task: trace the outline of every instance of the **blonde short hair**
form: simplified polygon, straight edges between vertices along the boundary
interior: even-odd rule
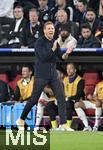
[[[45,29],[47,25],[53,25],[54,27],[54,25],[52,21],[48,21],[44,24],[43,29]]]

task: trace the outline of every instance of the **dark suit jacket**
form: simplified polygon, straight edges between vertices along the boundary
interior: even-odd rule
[[[95,38],[92,34],[88,39],[84,39],[83,37],[79,38],[77,45],[77,48],[99,48],[100,46],[100,44],[96,38],[96,36]]]
[[[44,36],[40,38],[36,41],[35,48],[35,76],[39,78],[48,79],[52,79],[57,77],[56,64],[56,58],[58,55],[61,59],[62,56],[62,52],[59,49],[59,48],[54,52],[52,51],[53,41],[50,41],[45,37]]]
[[[23,30],[25,23],[26,25],[26,21],[27,20],[23,19],[22,20],[19,27],[18,32],[14,32],[15,27],[16,23],[16,20],[14,20],[10,26],[8,36],[8,41],[12,40],[10,39],[15,39],[15,37],[18,37],[19,39],[20,35],[20,34]]]
[[[20,37],[20,44],[24,46],[28,46],[30,48],[34,48],[35,41],[41,36],[43,35],[42,28],[40,24],[38,24],[34,27],[30,28],[30,21],[28,24],[27,23],[23,29],[23,32],[21,32]],[[32,33],[31,31],[32,29]]]

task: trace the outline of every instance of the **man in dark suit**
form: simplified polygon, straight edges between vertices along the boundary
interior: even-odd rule
[[[41,35],[42,37],[42,28],[39,21],[38,20],[38,16],[39,18],[37,10],[34,8],[33,8],[29,10],[29,21],[25,26],[23,29],[23,31],[20,36],[21,47],[23,48],[27,47],[25,48],[33,48],[36,41]]]
[[[26,21],[23,17],[23,8],[20,6],[16,6],[14,9],[14,16],[15,18],[13,22],[10,26],[8,36],[8,45],[6,46],[13,48],[19,48],[20,46],[20,35],[23,30],[24,26],[26,22]]]
[[[53,38],[55,31],[55,30],[54,26],[52,22],[48,22],[44,24],[43,32],[44,30],[44,36],[40,38],[36,41],[35,48],[35,82],[33,91],[32,96],[28,101],[21,115],[20,119],[18,119],[16,123],[17,123],[19,129],[24,129],[24,121],[32,107],[36,104],[39,98],[41,93],[46,85],[49,85],[53,91],[56,98],[58,102],[58,110],[60,118],[60,129],[67,130],[66,121],[66,110],[64,94],[63,86],[59,79],[58,78],[56,68],[56,56],[58,56],[63,59],[67,58],[68,57],[68,53],[64,53],[63,55],[58,47],[57,41],[53,43]]]

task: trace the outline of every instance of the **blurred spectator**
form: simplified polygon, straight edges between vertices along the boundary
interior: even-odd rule
[[[73,8],[74,7],[74,3],[76,3],[74,2],[75,0],[66,0],[67,5],[71,6]],[[77,1],[77,0],[76,1]]]
[[[74,6],[76,6],[78,2],[78,0],[70,0],[72,1]]]
[[[14,9],[14,16],[15,18],[13,22],[10,27],[8,35],[8,45],[6,46],[13,48],[19,48],[20,46],[20,34],[23,30],[24,26],[26,22],[26,21],[23,17],[23,8],[20,6],[16,6]]]
[[[97,18],[95,13],[93,9],[92,8],[88,8],[86,15],[86,19],[84,23],[88,23],[90,26],[92,30],[92,32],[95,36],[95,33],[100,23],[100,20]]]
[[[4,0],[2,1],[0,0],[0,46],[1,46],[7,43],[7,38],[6,40],[7,36],[7,33],[11,23],[13,19],[13,9],[14,1],[16,0],[10,0],[8,3],[8,0]]]
[[[35,8],[32,8],[29,12],[29,18],[30,22],[26,24],[23,30],[23,31],[20,36],[20,43],[22,48],[26,47],[29,48],[27,47],[31,48],[34,48],[34,44],[37,39],[42,35],[42,29],[39,21],[38,20],[38,13]]]
[[[77,70],[75,64],[71,63],[70,63],[68,64],[67,65],[67,77],[64,78],[64,89],[65,93],[66,107],[68,111],[67,112],[67,123],[68,127],[71,127],[72,119],[74,108],[76,104],[77,103],[81,100],[84,99],[84,80],[77,74]]]
[[[100,0],[87,0],[88,4],[88,8],[93,8],[96,13],[96,16],[98,14],[99,6],[99,4]]]
[[[19,6],[17,5],[21,5],[23,8],[24,12],[24,16],[28,21],[29,15],[28,17],[29,11],[29,10],[33,8],[37,8],[38,5],[37,0],[16,0],[14,7]]]
[[[86,14],[87,4],[85,1],[81,0],[80,0],[76,3],[75,7],[76,5],[76,9],[73,11],[75,12],[74,15],[74,21],[79,24],[83,23],[83,22],[85,19]]]
[[[103,81],[101,81],[95,86],[95,90],[92,97],[90,98],[94,98],[92,99],[96,100],[96,105],[95,103],[96,108],[95,113],[95,121],[93,129],[94,133],[96,131],[98,131],[99,127],[101,124],[100,120],[101,120],[102,113],[103,107],[102,108],[103,102]]]
[[[95,35],[101,46],[102,49],[103,47],[103,21],[100,26],[99,25]]]
[[[48,0],[48,4],[49,8],[51,8],[55,6],[55,0],[50,1],[52,0]]]
[[[77,41],[71,34],[70,28],[68,28],[68,24],[65,24],[61,26],[60,35],[59,33],[59,38],[57,40],[60,47],[61,48],[65,48],[69,51],[73,51],[73,50],[76,46],[77,45]]]
[[[54,23],[56,21],[57,15],[57,11],[61,9],[63,9],[67,12],[68,16],[72,22],[73,18],[73,8],[71,6],[67,5],[66,0],[56,0],[55,8],[54,6],[51,10],[51,19]]]
[[[22,68],[22,77],[17,83],[16,92],[15,90],[14,99],[16,101],[24,101],[30,98],[32,93],[34,81],[34,77],[32,76],[33,70],[32,72],[32,67],[29,65],[24,65]]]
[[[29,5],[30,3],[36,5],[34,6],[38,6],[38,0],[16,0],[17,4],[19,4],[19,5],[24,3]]]
[[[9,101],[11,98],[13,94],[13,90],[11,89],[7,83],[1,80],[0,81],[0,103],[3,102]]]
[[[6,24],[11,23],[11,21],[13,18],[13,7],[15,0],[9,0],[9,3],[8,0],[2,0],[0,3],[0,24],[3,25],[1,24]]]
[[[102,21],[103,21],[103,0],[100,0],[99,9],[99,16]]]
[[[0,46],[3,45],[2,38],[2,28],[0,24]]]
[[[100,45],[98,41],[94,35],[92,34],[91,27],[87,24],[83,24],[81,27],[81,36],[78,41],[77,46],[79,48],[96,48],[100,47]]]
[[[38,0],[39,6],[38,10],[39,14],[39,20],[42,25],[47,21],[50,21],[50,10],[47,4],[48,2],[48,0]]]
[[[67,14],[65,10],[61,9],[62,10],[58,10],[57,15],[57,23],[55,27],[56,31],[55,34],[55,38],[57,38],[59,33],[59,31],[62,25],[68,23],[68,28],[72,29],[71,30],[71,35],[77,39],[78,38],[79,30],[79,29],[75,22],[70,21]]]

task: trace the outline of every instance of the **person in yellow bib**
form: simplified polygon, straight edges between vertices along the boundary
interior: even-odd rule
[[[65,97],[66,103],[67,121],[68,131],[74,131],[71,127],[73,113],[75,110],[74,108],[77,102],[84,98],[84,81],[77,73],[76,67],[75,64],[71,63],[67,64],[67,75],[68,76],[64,77],[63,82]],[[58,114],[58,108],[56,102],[58,101],[52,101],[47,104],[47,109],[49,113],[51,121],[52,129],[54,130],[58,127],[56,119],[56,115]]]
[[[67,124],[69,128],[71,127],[73,112],[76,110],[74,109],[77,102],[83,99],[84,99],[84,80],[77,74],[77,70],[75,65],[74,63],[70,63],[68,64],[67,65],[67,77],[64,78],[64,89],[65,95],[67,115]]]
[[[96,101],[96,105],[95,116],[95,123],[93,129],[93,131],[98,131],[98,128],[100,124],[100,118],[102,114],[103,102],[103,81],[101,81],[96,85],[95,90],[93,96],[93,97]]]
[[[32,95],[33,87],[35,81],[35,77],[33,75],[33,69],[31,65],[26,64],[22,66],[22,74],[21,78],[17,83],[16,90],[14,94],[14,99],[15,101],[19,101],[23,102],[28,100],[31,96]],[[40,98],[43,99],[44,99],[44,95],[42,91]]]
[[[46,93],[48,94],[49,100],[46,106],[46,110],[47,110],[50,117],[51,123],[51,129],[49,130],[54,131],[61,131],[62,130],[63,132],[63,129],[58,128],[59,124],[57,121],[56,116],[58,116],[58,103],[56,99],[52,90],[51,89],[47,89],[47,92]],[[63,86],[64,86],[63,82],[65,75],[65,71],[61,68],[60,70],[60,67],[58,71],[57,69],[58,74],[58,78],[59,78]],[[67,131],[74,131],[72,128],[68,127]]]
[[[33,89],[34,80],[34,76],[31,74],[33,73],[32,68],[30,65],[26,64],[22,66],[22,74],[21,78],[17,83],[16,90],[14,96],[14,100],[17,101],[23,101],[21,102],[26,101],[31,97],[31,96]]]

